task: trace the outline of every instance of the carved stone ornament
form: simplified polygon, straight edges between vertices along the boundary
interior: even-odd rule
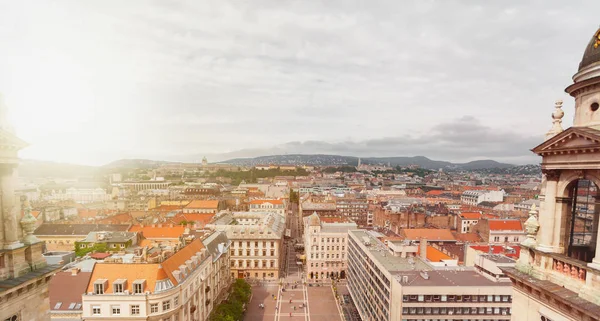
[[[539,224],[536,216],[537,212],[536,206],[537,205],[533,204],[529,213],[529,217],[525,223],[525,228],[527,235],[525,240],[520,244],[527,247],[535,247],[537,243],[536,238],[537,233],[539,229]]]
[[[543,169],[542,172],[548,181],[558,181],[558,180],[560,176],[560,171],[558,170],[549,170]]]
[[[33,244],[39,242],[39,239],[33,234],[37,220],[31,213],[31,207],[26,199],[24,205],[24,210],[25,214],[23,218],[21,219],[20,223],[25,235],[24,240],[24,244]]]

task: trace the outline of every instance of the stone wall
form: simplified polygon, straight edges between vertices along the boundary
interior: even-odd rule
[[[18,320],[23,321],[41,321],[50,320],[49,298],[48,283],[50,276],[44,276],[40,278],[32,280],[33,282],[23,283],[19,289],[11,289],[11,295],[0,294],[0,320],[4,320],[16,315],[20,317]]]

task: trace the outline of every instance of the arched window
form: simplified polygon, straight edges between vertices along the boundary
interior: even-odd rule
[[[598,224],[600,206],[598,206],[598,188],[592,181],[585,179],[580,179],[572,183],[570,196],[571,200],[571,214],[568,223],[568,242],[567,255],[572,258],[587,262],[591,262],[595,254],[596,241],[598,232]]]

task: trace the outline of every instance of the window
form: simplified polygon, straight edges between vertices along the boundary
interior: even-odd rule
[[[100,306],[92,306],[92,315],[101,315],[101,310]]]
[[[131,305],[131,315],[139,315],[140,313],[140,306],[138,305]]]
[[[110,314],[115,315],[120,315],[120,306],[116,305],[112,305],[114,306],[111,306],[111,311],[112,313]]]
[[[174,304],[173,302],[174,306],[176,306],[178,305],[179,298],[180,297],[176,296],[174,298]]]
[[[509,237],[507,235],[504,239],[505,242],[508,242],[509,241]]]
[[[122,279],[118,279],[113,282],[113,292],[116,293],[123,293],[125,288],[126,288],[126,280]]]
[[[168,301],[163,301],[162,304],[163,311],[166,311],[170,309],[170,300],[166,300]]]
[[[104,294],[106,285],[107,285],[108,281],[105,279],[99,279],[94,282],[94,293],[97,294]]]
[[[158,303],[151,303],[150,306],[150,312],[153,313],[157,313],[159,310]]]
[[[133,282],[133,290],[135,294],[142,294],[144,290],[145,280],[137,280]]]
[[[499,236],[495,236],[497,237],[494,237],[494,242],[499,242],[500,241],[500,237]]]

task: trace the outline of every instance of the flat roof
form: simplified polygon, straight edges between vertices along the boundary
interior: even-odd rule
[[[474,271],[470,270],[465,271],[455,270],[444,271],[440,270],[434,270],[426,272],[427,279],[424,278],[421,271],[409,271],[402,273],[396,273],[396,279],[400,282],[402,276],[408,276],[408,282],[404,283],[401,282],[403,286],[471,286],[477,287],[486,286],[501,286],[510,287],[512,286],[510,282],[495,282],[490,280],[484,276]]]
[[[427,271],[432,269],[427,263],[423,262],[421,258],[417,256],[404,258],[391,254],[386,245],[378,239],[374,237],[366,230],[353,230],[348,233],[354,235],[358,242],[363,244],[372,256],[373,260],[379,262],[383,268],[391,273],[398,272],[418,270],[423,270]],[[366,246],[364,244],[364,240],[369,240],[370,246]]]

